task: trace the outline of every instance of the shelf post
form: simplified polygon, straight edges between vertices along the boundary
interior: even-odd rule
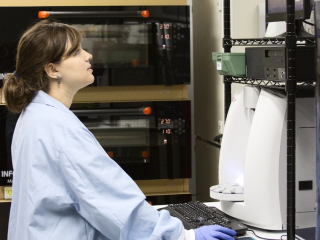
[[[287,64],[286,69],[286,76],[287,110],[287,240],[295,240],[295,190],[296,184],[295,180],[296,170],[295,165],[296,161],[296,156],[295,152],[296,148],[295,137],[296,132],[295,129],[295,116],[296,94],[295,62],[295,57],[296,41],[297,39],[295,31],[295,0],[287,0],[287,16],[286,25],[287,29],[286,31],[285,42],[287,54],[286,59]]]
[[[320,182],[320,85],[319,66],[317,66],[317,75],[315,87],[316,105],[316,171],[317,191],[317,198],[316,217],[317,215],[316,224],[316,240],[320,240],[320,194],[319,187],[320,187],[318,183]],[[320,12],[320,2],[315,2],[314,8],[315,14],[319,14]],[[320,49],[316,47],[316,59],[319,59],[320,53]],[[318,28],[319,25],[318,21],[315,23]],[[318,31],[319,30],[317,30],[316,35]],[[317,41],[319,41],[318,38]],[[319,42],[316,43],[319,44]]]
[[[228,53],[231,52],[231,46],[232,48],[231,41],[231,29],[230,10],[230,0],[224,0],[224,10],[223,15],[224,29],[224,33],[223,44],[224,52]],[[225,121],[226,119],[231,102],[231,82],[226,82],[226,77],[224,75],[224,107]]]

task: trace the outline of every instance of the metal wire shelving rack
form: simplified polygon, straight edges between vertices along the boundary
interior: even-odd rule
[[[231,101],[231,84],[234,83],[258,85],[258,86],[285,89],[287,96],[287,240],[295,240],[295,182],[295,159],[296,155],[295,151],[296,147],[295,142],[295,118],[296,96],[296,92],[298,88],[309,87],[315,87],[315,83],[303,82],[297,82],[295,76],[295,49],[297,45],[311,45],[315,46],[315,38],[298,38],[295,33],[295,0],[287,0],[287,30],[284,37],[275,38],[247,39],[231,39],[230,0],[224,0],[224,10],[223,17],[224,29],[223,46],[226,53],[231,52],[232,46],[246,46],[277,45],[281,44],[285,46],[287,53],[286,75],[287,77],[286,81],[273,81],[256,79],[232,77],[233,76],[224,76],[224,108],[225,118],[226,118]]]

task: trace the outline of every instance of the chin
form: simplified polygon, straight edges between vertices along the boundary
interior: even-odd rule
[[[93,83],[94,81],[94,76],[92,74],[92,78],[88,79],[89,80],[85,83],[88,85]]]
[[[93,83],[94,81],[94,76],[93,78],[88,84],[88,85]]]
[[[84,88],[93,83],[94,81],[94,79],[89,81],[83,82],[84,83],[80,85],[79,88],[80,89]]]

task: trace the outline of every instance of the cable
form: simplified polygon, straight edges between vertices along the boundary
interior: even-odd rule
[[[253,230],[250,229],[246,230],[252,232],[255,236],[261,239],[268,240],[278,240],[280,239],[273,239],[261,237],[256,234]],[[283,240],[282,239],[282,235],[281,238],[280,240]]]
[[[253,230],[250,229],[246,230],[252,232],[255,236],[261,239],[268,240],[285,240],[282,238],[288,236],[286,235],[281,235],[280,239],[277,239],[265,238],[257,235]],[[297,237],[296,239],[298,239]]]
[[[305,21],[302,21],[305,23],[309,25],[314,26],[315,24]]]

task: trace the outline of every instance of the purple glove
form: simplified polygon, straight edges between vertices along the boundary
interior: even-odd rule
[[[237,233],[233,230],[217,225],[208,225],[210,226],[205,226],[195,229],[194,230],[195,236],[195,240],[219,240],[217,239],[226,240],[233,240],[235,239],[231,236],[235,236],[236,234]]]

